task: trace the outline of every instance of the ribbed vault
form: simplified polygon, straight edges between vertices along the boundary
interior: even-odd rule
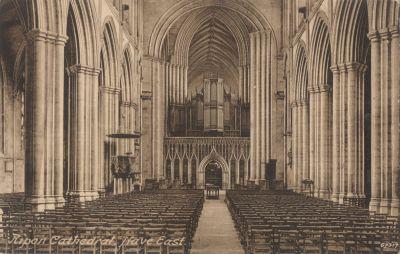
[[[239,13],[233,11],[225,8],[217,7],[207,7],[193,11],[190,15],[182,17],[183,22],[177,21],[175,26],[173,26],[168,37],[170,47],[170,38],[176,37],[171,58],[171,63],[189,67],[187,76],[189,93],[193,92],[197,86],[201,85],[202,80],[205,73],[213,72],[224,77],[229,89],[238,92],[239,74],[238,67],[244,66],[248,63],[249,41],[249,33],[252,29],[251,23],[241,17]]]
[[[232,83],[237,84],[238,74],[237,68],[239,59],[237,44],[232,34],[222,20],[213,15],[210,15],[197,31],[194,36],[191,42],[188,59],[189,63],[188,81],[191,86],[193,79],[208,72],[216,72],[221,76],[226,77],[230,77]]]

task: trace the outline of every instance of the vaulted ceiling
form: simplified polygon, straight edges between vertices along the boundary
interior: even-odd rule
[[[239,66],[244,65],[248,61],[249,39],[249,34],[252,30],[252,25],[243,17],[238,13],[230,9],[219,7],[209,7],[195,10],[177,20],[170,29],[167,38],[165,46],[170,54],[170,60],[176,64],[188,65],[188,90],[190,94],[202,85],[204,75],[212,72],[224,78],[226,87],[231,90],[237,93],[238,89],[239,75],[238,70]]]
[[[198,71],[203,72],[218,72],[222,74],[227,74],[235,76],[237,75],[235,71],[232,67],[238,66],[238,50],[236,41],[229,29],[226,26],[219,18],[212,17],[201,25],[200,29],[195,34],[190,45],[189,56],[189,65],[191,72],[189,72],[189,78]]]

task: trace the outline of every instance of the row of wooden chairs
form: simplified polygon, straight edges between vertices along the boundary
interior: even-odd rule
[[[332,202],[287,191],[227,191],[226,201],[240,238],[242,245],[247,253],[358,253],[397,253],[400,249],[397,245],[400,241],[400,230],[397,218],[369,212],[368,210],[357,207],[342,205]]]
[[[140,193],[109,196],[93,201],[82,203],[70,201],[64,207],[39,213],[28,211],[14,212],[4,216],[2,228],[2,242],[0,246],[0,253],[149,253],[189,253],[191,246],[192,240],[204,202],[204,195],[202,191],[159,190],[160,191],[147,191]],[[40,241],[40,239],[54,239],[47,241]]]

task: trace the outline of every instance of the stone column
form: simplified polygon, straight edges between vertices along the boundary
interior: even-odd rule
[[[363,157],[364,159],[363,147],[364,129],[359,127],[364,125],[364,107],[363,105],[364,95],[363,91],[364,87],[364,74],[365,66],[358,63],[352,63],[350,64],[346,64],[347,73],[348,77],[347,84],[345,84],[347,100],[347,109],[345,119],[347,126],[346,125],[345,141],[344,139],[346,150],[345,149],[346,162],[347,162],[344,170],[346,174],[347,181],[345,187],[347,197],[351,197],[364,198],[363,183]]]
[[[31,31],[28,35],[27,55],[29,67],[26,79],[29,85],[26,88],[26,102],[25,108],[26,110],[26,141],[25,160],[26,176],[28,184],[26,186],[26,202],[32,204],[34,210],[39,211],[44,211],[46,201],[44,196],[45,192],[45,149],[46,99],[46,60],[46,36],[39,31]]]
[[[266,33],[261,31],[261,77],[260,84],[261,88],[260,89],[260,123],[261,121],[260,132],[261,137],[260,140],[260,155],[261,153],[260,162],[260,180],[265,183],[265,176],[266,164],[268,161],[268,154],[266,149],[267,137],[267,131],[268,133],[267,124],[267,100],[269,101],[267,94],[267,85],[268,87],[267,80],[267,57],[266,50],[267,46],[266,41]]]
[[[179,178],[181,185],[183,182],[183,176],[184,164],[183,166],[184,159],[182,158],[183,159],[179,159]]]
[[[381,189],[380,191],[381,179],[381,163],[380,159],[381,153],[381,132],[380,128],[381,114],[381,99],[380,94],[381,84],[380,86],[381,78],[381,70],[380,39],[378,34],[370,34],[369,37],[371,41],[371,198],[370,205],[369,209],[373,211],[379,211],[380,205]]]
[[[256,160],[255,165],[255,180],[258,185],[260,178],[260,172],[261,164],[260,166],[261,154],[261,141],[262,137],[261,132],[261,79],[261,72],[260,68],[261,64],[261,38],[260,32],[255,33],[256,49],[256,64],[255,69],[256,67],[255,73],[256,77],[255,88],[255,101],[256,105],[255,108],[256,112],[255,121],[256,125],[255,132],[256,137],[255,140],[255,149],[256,153],[255,160]]]
[[[180,104],[182,105],[184,102],[185,84],[184,86],[184,68],[183,66],[179,66],[179,71],[180,83],[179,81],[180,85],[180,92],[179,90],[180,98]]]
[[[57,208],[61,206],[65,203],[64,196],[63,184],[64,168],[64,49],[67,38],[65,37],[59,37],[55,44],[55,59],[56,63],[55,78],[55,116],[54,128],[55,132],[54,137],[55,146],[54,153],[55,160],[54,167],[54,182],[54,194]]]
[[[99,197],[99,175],[101,165],[99,164],[100,158],[100,153],[99,130],[99,113],[98,109],[99,105],[99,82],[98,78],[99,78],[100,69],[93,68],[90,72],[90,76],[88,85],[91,86],[92,101],[90,106],[91,116],[90,130],[91,136],[91,143],[90,141],[91,149],[91,160],[90,164],[91,168],[90,167],[91,177],[91,187],[90,185],[92,199],[95,199]]]
[[[381,82],[380,86],[381,96],[381,166],[381,199],[379,212],[387,214],[390,210],[391,188],[391,168],[389,150],[393,147],[390,147],[390,136],[389,138],[390,130],[390,118],[391,104],[390,97],[389,93],[391,89],[390,84],[390,61],[391,37],[388,31],[385,30],[380,32],[380,36],[381,40],[380,44],[381,46]]]
[[[248,179],[249,181],[249,159],[246,159],[244,163],[244,182],[246,186],[247,184]]]
[[[71,123],[76,123],[70,131],[71,139],[75,141],[71,143],[71,154],[70,158],[71,172],[71,194],[77,196],[80,201],[91,200],[99,196],[97,192],[98,186],[99,151],[98,132],[99,127],[98,122],[98,78],[99,70],[92,67],[76,65],[70,68],[72,73],[71,92]]]
[[[331,199],[335,202],[339,202],[340,182],[340,77],[339,70],[338,66],[332,66],[331,68],[333,75],[333,106],[332,113],[333,111],[332,120],[332,179],[332,195]]]
[[[244,94],[244,85],[243,70],[243,66],[239,66],[238,68],[239,78],[239,99],[242,100],[243,100]]]
[[[183,74],[182,72],[183,78],[183,103],[185,103],[188,97],[188,83],[187,79],[188,73],[188,68],[187,66],[183,66],[182,68],[183,70]]]
[[[236,176],[236,184],[239,185],[240,183],[240,160],[238,159],[237,158],[235,162]]]
[[[310,156],[309,166],[310,170],[309,179],[315,182],[315,172],[318,167],[315,164],[316,151],[315,146],[315,138],[316,120],[317,122],[315,111],[316,110],[315,103],[315,99],[316,95],[315,91],[313,87],[312,86],[309,90],[309,114],[310,120],[309,124],[310,134],[310,147],[309,145],[310,152],[309,150]]]
[[[320,125],[321,126],[320,133],[321,133],[320,138],[320,165],[319,163],[320,172],[319,176],[320,178],[319,193],[319,197],[323,198],[325,199],[329,197],[328,185],[329,171],[328,169],[330,165],[328,161],[329,155],[329,88],[327,84],[322,84],[319,88],[320,105],[321,113],[321,119],[319,119]]]
[[[188,160],[188,173],[187,171],[188,179],[188,184],[191,184],[192,182],[192,160],[190,157]]]
[[[175,178],[175,160],[173,157],[171,160],[171,182],[174,182]]]
[[[343,203],[343,199],[346,195],[347,189],[348,172],[346,171],[347,167],[347,150],[345,137],[347,125],[346,119],[347,101],[347,78],[348,80],[347,73],[347,69],[345,64],[339,65],[340,75],[340,121],[339,119],[340,127],[340,157],[339,161],[340,169],[340,182],[339,203]]]
[[[319,195],[321,176],[320,158],[321,154],[320,148],[321,138],[321,106],[320,100],[319,87],[316,87],[315,91],[316,93],[314,98],[315,114],[315,146],[315,152],[314,163],[316,167],[314,178],[314,196],[318,197]]]
[[[400,163],[399,159],[400,155],[400,128],[400,90],[400,76],[399,72],[400,60],[400,42],[398,29],[393,31],[391,31],[392,35],[391,52],[391,72],[392,76],[391,83],[392,84],[391,91],[391,100],[392,104],[391,111],[392,120],[391,129],[391,167],[392,173],[391,192],[392,196],[391,201],[391,207],[390,216],[399,216],[400,212],[400,206],[399,195],[400,189],[399,184],[400,176]]]
[[[302,172],[301,176],[299,173],[298,185],[299,183],[301,187],[301,184],[302,180],[310,178],[309,177],[309,123],[308,119],[309,117],[308,102],[304,100],[304,101],[301,102],[301,109],[302,133],[301,143],[302,145]]]
[[[299,108],[296,102],[292,103],[292,138],[292,146],[293,146],[292,150],[293,166],[292,165],[293,172],[292,177],[293,175],[293,188],[295,191],[301,189],[301,186],[298,186],[298,182],[299,162],[300,153],[299,138],[299,131],[300,126],[299,125],[298,108]]]
[[[250,137],[251,141],[250,154],[250,174],[249,181],[255,181],[256,176],[255,172],[256,168],[256,155],[257,151],[256,132],[256,34],[251,32],[250,37],[250,55],[251,62],[250,69],[250,76],[251,80],[250,85]]]
[[[297,146],[297,155],[298,153],[297,160],[297,164],[296,185],[298,189],[300,193],[302,189],[301,179],[303,170],[303,162],[304,156],[303,145],[303,141],[302,136],[303,138],[302,111],[302,105],[301,101],[298,101],[297,104],[296,112],[296,116],[297,136],[296,140]]]

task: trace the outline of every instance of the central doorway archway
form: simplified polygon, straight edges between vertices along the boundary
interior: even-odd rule
[[[218,186],[222,189],[229,189],[230,184],[230,180],[229,167],[224,158],[215,151],[215,148],[213,148],[210,154],[203,158],[199,165],[197,173],[197,188],[201,189],[205,188],[207,183],[213,183]]]
[[[216,186],[220,188],[222,188],[222,166],[216,161],[211,161],[206,165],[205,172],[205,185],[208,186]]]

